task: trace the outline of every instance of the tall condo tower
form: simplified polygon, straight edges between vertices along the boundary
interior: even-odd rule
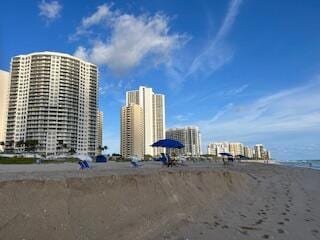
[[[96,153],[97,155],[102,153],[102,149],[101,151],[100,147],[103,147],[103,113],[102,111],[98,111],[97,114],[97,146]]]
[[[133,103],[138,105],[142,107],[143,112],[144,134],[144,154],[154,156],[159,155],[160,153],[165,151],[165,149],[151,147],[152,144],[157,141],[165,138],[165,99],[164,95],[160,94],[155,94],[152,90],[152,88],[148,88],[140,85],[139,90],[130,91],[126,92],[126,107]]]
[[[8,102],[9,86],[10,80],[9,76],[9,72],[4,71],[0,70],[0,142],[5,142],[6,125],[7,119]],[[0,152],[4,150],[2,145],[0,145]]]
[[[13,58],[11,62],[11,80],[6,139],[7,149],[16,150],[22,150],[16,143],[20,141],[35,140],[39,142],[35,152],[48,156],[62,153],[66,153],[72,149],[80,154],[88,154],[93,156],[96,150],[97,120],[97,101],[98,79],[98,71],[97,66],[67,54],[52,52],[40,52],[26,55],[20,55]]]
[[[143,159],[144,153],[144,122],[143,120],[144,118],[142,106],[132,103],[127,106],[123,106],[121,112],[121,155],[125,158],[135,155]]]

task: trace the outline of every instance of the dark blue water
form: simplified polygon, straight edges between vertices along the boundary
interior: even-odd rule
[[[276,161],[282,165],[297,167],[311,168],[313,169],[320,170],[320,160],[296,160],[292,161]]]

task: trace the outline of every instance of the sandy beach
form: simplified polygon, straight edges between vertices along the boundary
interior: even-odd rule
[[[92,169],[80,172],[77,164],[10,165],[0,165],[0,239],[181,239],[190,240],[199,239],[320,239],[320,171],[269,164],[249,163],[238,163],[226,166],[214,163],[190,163],[189,166],[168,168],[162,167],[156,162],[144,163],[142,168],[133,169],[129,163],[110,162],[106,164],[92,164]]]

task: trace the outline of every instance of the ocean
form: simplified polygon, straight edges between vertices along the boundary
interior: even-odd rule
[[[313,169],[320,170],[320,160],[291,160],[285,161],[277,160],[279,161],[274,161],[282,165],[297,167],[311,168]]]

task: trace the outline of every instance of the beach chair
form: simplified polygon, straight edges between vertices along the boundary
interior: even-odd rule
[[[83,161],[80,160],[78,163],[80,166],[81,171],[82,170],[86,168],[87,168]]]
[[[161,157],[158,159],[164,164],[162,165],[167,165],[168,161],[168,160],[164,153],[161,153]]]
[[[141,164],[137,164],[139,163],[135,161],[131,161],[132,166],[136,168],[143,166]]]
[[[86,168],[90,168],[90,167],[87,161],[85,160],[83,160],[83,163]]]

